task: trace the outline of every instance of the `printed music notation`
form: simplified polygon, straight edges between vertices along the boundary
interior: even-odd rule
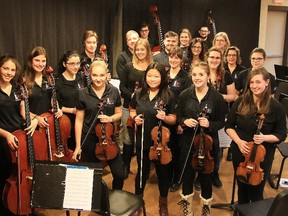
[[[82,167],[74,166],[76,167],[71,166],[70,169],[68,165],[66,172],[65,185],[65,191],[64,195],[63,208],[66,209],[72,209],[91,210],[92,202],[93,182],[94,170],[92,169]]]

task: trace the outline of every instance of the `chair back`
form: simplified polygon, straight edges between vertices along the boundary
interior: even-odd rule
[[[288,190],[285,190],[281,192],[276,196],[268,213],[267,216],[280,216],[287,215],[288,207],[287,209],[288,201]]]
[[[275,91],[274,98],[278,100],[278,102],[280,98],[280,94],[283,93],[287,95],[288,95],[288,82],[280,82]]]

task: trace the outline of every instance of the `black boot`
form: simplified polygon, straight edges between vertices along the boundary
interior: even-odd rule
[[[230,148],[231,147],[228,148],[227,159],[226,157],[227,161],[232,161],[232,152]]]
[[[214,186],[218,187],[222,187],[222,183],[219,177],[219,175],[218,171],[213,171],[212,176],[212,182]]]
[[[123,144],[123,154],[122,154],[124,166],[124,175],[125,179],[127,179],[130,171],[130,167],[131,159],[133,155],[133,145],[131,145]]]

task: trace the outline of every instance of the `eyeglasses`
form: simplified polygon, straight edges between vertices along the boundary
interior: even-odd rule
[[[234,54],[228,54],[227,57],[236,57],[238,55]]]
[[[261,58],[262,57],[256,58],[253,57],[249,59],[252,61],[260,61],[264,59],[263,57]]]
[[[213,60],[221,60],[221,57],[208,56],[208,58],[212,59]]]
[[[202,47],[200,46],[192,46],[192,49],[202,49]]]
[[[68,63],[68,61],[66,64],[72,67],[78,66],[76,67],[80,66],[81,63],[80,62],[74,63],[76,62],[72,62]]]
[[[210,32],[206,30],[201,30],[199,31],[205,33]]]

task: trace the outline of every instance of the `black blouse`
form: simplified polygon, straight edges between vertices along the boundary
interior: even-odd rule
[[[104,100],[106,101],[106,105],[103,110],[103,114],[110,116],[114,114],[115,112],[115,107],[120,107],[121,105],[121,100],[119,92],[117,88],[111,85],[107,84],[106,85],[105,90],[103,94],[102,98],[100,98],[96,95],[91,86],[87,87],[80,91],[79,92],[79,101],[76,107],[79,110],[84,110],[85,112],[85,116],[83,126],[83,134],[87,133],[91,125],[99,110],[99,103]],[[91,130],[91,134],[95,134],[95,130]]]
[[[260,114],[258,113],[246,116],[239,115],[238,111],[238,107],[244,97],[239,97],[234,103],[231,110],[228,115],[227,121],[225,125],[226,130],[229,128],[235,129],[239,137],[243,140],[248,141],[246,142],[252,141],[257,128]],[[279,102],[275,99],[271,97],[270,112],[265,115],[265,119],[260,133],[267,134],[272,134],[276,136],[281,142],[286,139],[286,117],[283,108]],[[271,148],[275,146],[268,143],[262,143],[266,148],[269,147]]]
[[[170,89],[173,93],[176,98],[178,98],[178,97],[182,91],[188,88],[192,85],[192,80],[191,78],[185,70],[181,69],[180,70],[176,76],[172,79],[171,77],[170,79],[170,71],[169,69],[167,76],[168,74],[168,84]]]
[[[29,103],[30,111],[35,114],[37,115],[41,115],[42,114],[49,111],[51,108],[51,102],[52,90],[48,85],[47,79],[44,75],[42,78],[42,86],[39,86],[35,81],[32,90],[32,94],[29,95]]]
[[[139,89],[133,97],[130,103],[131,108],[136,109],[136,111],[137,115],[142,114],[144,115],[144,149],[149,149],[153,144],[151,133],[152,129],[156,126],[158,126],[158,118],[156,117],[157,111],[157,105],[161,100],[160,96],[158,95],[157,95],[150,101],[148,93],[143,96],[140,99],[140,93],[141,89]],[[172,95],[168,102],[164,101],[166,115],[173,114],[175,113],[175,101]],[[139,148],[141,146],[142,128],[142,126],[138,126],[137,134],[136,139],[136,144]],[[165,126],[165,124],[163,121],[163,125]]]
[[[122,79],[120,83],[120,87],[121,95],[124,100],[123,107],[127,109],[131,100],[131,97],[134,91],[136,81],[140,82],[139,83],[139,89],[142,85],[143,78],[145,71],[139,70],[134,67],[132,62],[130,62],[126,64],[123,70],[123,74]]]
[[[19,91],[16,87],[16,86],[12,85],[12,89],[9,97],[0,87],[0,128],[9,132],[12,132],[16,130],[21,129],[24,122],[24,120],[20,113],[20,103],[21,101],[19,97]]]

